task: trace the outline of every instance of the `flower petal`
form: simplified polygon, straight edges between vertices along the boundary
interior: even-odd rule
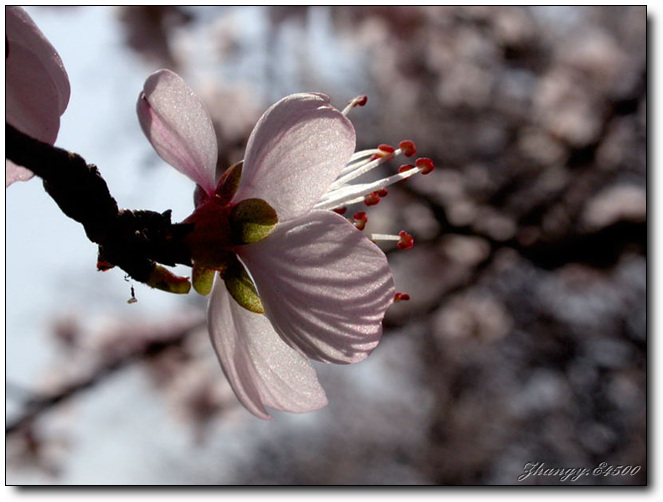
[[[159,70],[148,77],[137,104],[139,122],[145,134],[160,157],[198,184],[209,194],[214,193],[218,152],[217,141],[213,125],[210,117],[200,100],[191,88],[176,74],[168,70]]]
[[[363,360],[378,344],[382,332],[381,321],[394,296],[393,279],[384,253],[341,216],[328,211],[312,211],[304,216],[277,226],[270,236],[259,242],[241,247],[238,252],[253,277],[267,315],[282,338],[311,358],[332,363],[353,363]]]
[[[317,379],[315,371],[307,359],[283,342],[264,315],[252,313],[238,305],[230,296],[222,280],[217,278],[210,299],[208,309],[208,322],[212,342],[224,372],[237,397],[248,410],[259,418],[266,419],[271,418],[264,406],[284,411],[300,413],[311,411],[324,407],[327,403],[325,394]]]
[[[32,178],[34,175],[31,171],[23,167],[19,166],[11,161],[6,159],[6,187],[17,181],[26,181]]]
[[[258,122],[248,141],[242,177],[235,201],[251,198],[263,199],[275,209],[281,223],[309,211],[340,173],[354,151],[355,143],[355,131],[349,120],[329,104],[329,98],[321,94],[293,94],[281,100],[267,110]]]
[[[70,87],[67,73],[57,52],[25,11],[19,7],[6,7],[6,35],[8,54],[6,58],[6,121],[21,131],[41,141],[53,144],[56,140],[60,125],[60,117],[67,107],[70,95]],[[10,162],[6,162],[6,186],[17,180],[25,180],[31,178],[33,174],[29,171]]]

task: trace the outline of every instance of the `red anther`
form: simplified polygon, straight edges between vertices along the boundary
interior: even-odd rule
[[[111,269],[115,266],[113,264],[105,260],[101,259],[97,261],[97,267],[98,271],[106,271]]]
[[[433,171],[435,167],[433,161],[429,158],[418,158],[415,163],[416,167],[422,168],[421,174],[425,175]]]
[[[380,144],[377,149],[381,152],[377,155],[379,155],[383,157],[387,155],[391,154],[396,150],[393,146],[385,144]]]
[[[340,215],[344,215],[347,211],[347,207],[341,207],[339,208],[333,209],[334,212]]]
[[[402,301],[406,301],[410,300],[410,298],[409,294],[405,293],[401,293],[397,292],[394,296],[394,303],[400,302]]]
[[[408,164],[400,166],[398,173],[402,173],[409,170],[414,169],[415,169],[415,166],[410,164]]]
[[[379,190],[375,192],[374,192],[379,198],[383,198],[387,196],[388,194],[388,190],[385,188],[383,188]]]
[[[416,147],[413,141],[407,140],[399,142],[399,147],[403,152],[403,153],[406,157],[410,157],[415,155],[417,151]]]
[[[409,249],[414,246],[414,239],[411,235],[404,231],[402,231],[397,235],[401,238],[398,242],[397,247],[402,250]]]
[[[357,212],[354,216],[353,218],[355,227],[359,230],[363,230],[368,220],[367,215],[365,212]]]
[[[364,196],[364,204],[367,206],[372,206],[377,204],[380,202],[380,198],[377,192],[373,192]]]
[[[367,95],[361,95],[354,98],[353,102],[353,106],[358,106],[362,107],[366,105],[368,100],[368,99]]]

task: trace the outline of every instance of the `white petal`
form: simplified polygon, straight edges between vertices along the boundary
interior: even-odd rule
[[[31,171],[23,167],[17,165],[9,160],[6,159],[6,187],[17,181],[26,181],[32,178],[35,174]]]
[[[6,90],[5,95],[6,121],[24,133],[43,142],[53,144],[56,140],[60,125],[60,117],[65,110],[69,100],[70,88],[67,73],[57,52],[25,11],[19,7],[6,7],[6,39],[8,43],[8,55],[6,59]],[[6,187],[15,181],[28,179],[33,176],[33,172],[6,161]]]
[[[338,363],[353,363],[363,360],[378,344],[382,333],[381,321],[394,296],[393,279],[384,253],[341,216],[328,211],[313,211],[304,216],[277,226],[270,236],[259,242],[242,247],[238,252],[252,275],[268,316],[279,334],[291,345],[310,357],[322,361]]]
[[[23,81],[24,87],[22,91],[25,96],[31,96],[34,100],[36,92],[47,93],[49,98],[53,100],[52,107],[58,117],[63,114],[68,104],[70,96],[70,83],[63,63],[58,53],[27,13],[21,7],[6,7],[6,36],[9,43],[8,54],[6,61],[6,79],[7,85],[14,84],[14,78],[18,77]],[[47,80],[49,89],[40,84],[42,80]]]
[[[266,419],[271,418],[264,406],[284,411],[300,413],[311,411],[324,407],[327,403],[325,394],[317,379],[315,371],[307,359],[283,342],[264,315],[252,313],[238,305],[230,296],[222,280],[217,278],[210,299],[208,309],[208,323],[212,342],[224,372],[238,398],[247,409],[259,418]]]
[[[214,128],[210,117],[200,100],[191,88],[176,74],[168,70],[159,70],[148,77],[144,85],[144,89],[137,103],[137,112],[142,129],[156,151],[164,160],[194,181],[210,194],[214,191],[218,150]]]
[[[352,124],[337,110],[330,106],[328,96],[307,93],[291,95],[281,100],[266,111],[257,124],[248,141],[241,182],[234,200],[238,201],[249,198],[260,198],[266,201],[276,210],[281,223],[309,211],[340,173],[354,151],[355,143],[355,133]]]

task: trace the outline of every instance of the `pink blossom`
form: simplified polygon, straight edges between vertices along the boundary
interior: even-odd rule
[[[57,52],[25,11],[19,7],[9,6],[5,8],[7,53],[6,60],[6,121],[24,133],[49,144],[54,144],[59,130],[60,118],[67,106],[70,94],[69,80],[63,64]],[[6,187],[18,180],[26,180],[34,176],[30,171],[6,160]]]
[[[395,297],[392,277],[385,254],[359,230],[332,209],[380,188],[368,183],[359,190],[342,181],[359,163],[355,149],[355,131],[347,117],[331,106],[327,96],[311,93],[290,95],[269,108],[256,125],[248,141],[244,162],[238,183],[231,175],[216,181],[217,144],[212,122],[199,99],[180,77],[164,69],[148,77],[138,102],[138,118],[149,141],[164,160],[196,182],[203,192],[192,215],[186,221],[196,224],[189,241],[194,267],[194,287],[197,273],[204,275],[209,268],[218,270],[208,305],[208,323],[212,342],[222,367],[239,400],[254,416],[270,419],[266,407],[292,412],[305,412],[319,409],[328,403],[309,359],[339,364],[356,363],[366,358],[377,346],[381,336],[383,316]],[[238,242],[233,233],[238,223],[237,208],[247,207],[247,214],[275,211],[276,218],[265,234]],[[247,269],[248,274],[230,272],[238,267]],[[247,301],[243,300],[242,288],[248,288]],[[252,298],[251,288],[255,287],[259,299]]]

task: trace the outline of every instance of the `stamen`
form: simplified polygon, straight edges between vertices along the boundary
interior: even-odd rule
[[[378,241],[397,241],[397,247],[403,250],[412,248],[414,245],[414,238],[410,234],[405,231],[400,231],[397,235],[389,234],[371,234],[370,239],[375,242]]]
[[[374,149],[362,150],[354,153],[350,158],[348,165],[358,161],[358,160],[366,158],[376,154],[380,151],[376,148]],[[347,165],[345,169],[343,170],[347,169]]]
[[[366,224],[368,220],[367,215],[365,212],[358,212],[354,215],[353,220],[354,218],[354,223],[353,223],[358,230],[364,230]]]
[[[378,192],[373,192],[364,196],[364,204],[367,206],[371,206],[376,205],[379,203],[380,199],[377,193]]]
[[[337,208],[336,204],[329,206],[323,204],[343,194],[349,197],[344,203],[349,204],[362,201],[364,196],[389,185],[418,173],[428,174],[435,168],[431,158],[418,158],[414,166],[410,164],[403,165],[398,169],[398,174],[373,184],[354,185],[353,187],[364,187],[360,190],[358,189],[346,191],[342,191],[349,182],[401,154],[408,156],[416,154],[416,147],[412,141],[407,140],[401,142],[398,149],[394,149],[392,146],[383,144],[379,146],[377,150],[369,150],[353,155],[350,162],[342,171],[340,176],[331,184],[327,193],[323,196],[321,201],[315,208],[323,209]],[[374,204],[378,202],[371,197],[368,201]],[[368,161],[361,161],[368,155],[372,155]]]
[[[411,157],[415,155],[417,151],[416,147],[413,141],[407,140],[399,142],[399,147],[403,152],[403,154],[407,157]]]
[[[369,238],[373,241],[397,241],[401,240],[399,235],[387,234],[371,234]]]
[[[346,211],[348,206],[362,201],[366,206],[377,205],[388,193],[388,186],[418,174],[427,174],[433,171],[435,167],[431,159],[423,157],[417,158],[414,164],[407,164],[401,165],[396,174],[372,182],[351,184],[351,181],[402,154],[407,157],[414,157],[418,151],[413,141],[404,140],[399,143],[397,148],[387,144],[380,144],[377,148],[360,151],[353,154],[347,164],[342,170],[339,176],[330,186],[328,190],[313,208],[323,210],[333,210],[342,216]],[[370,236],[371,240],[395,241],[398,248],[403,250],[413,248],[415,239],[408,232],[402,231],[396,235],[374,234]],[[356,213],[351,221],[359,230],[364,230],[367,220],[366,212],[361,211]],[[350,101],[342,113],[346,116],[353,107],[365,105],[367,100],[366,96],[360,96]],[[405,294],[397,293],[394,301],[408,300],[409,296]]]
[[[400,231],[398,235],[400,238],[398,244],[397,243],[398,248],[403,250],[407,249],[411,249],[414,245],[414,238],[408,233],[404,231]]]
[[[386,188],[382,188],[382,189],[375,191],[364,196],[364,205],[370,206],[377,205],[380,201],[380,199],[388,195],[388,191]]]
[[[383,164],[400,153],[400,150],[392,150],[392,152],[383,154],[377,153],[372,155],[368,162],[363,164],[359,162],[351,164],[351,168],[349,170],[350,164],[341,172],[341,176],[334,181],[330,186],[330,190],[343,186],[348,182],[362,175]],[[379,148],[377,151],[380,152]]]
[[[313,207],[316,209],[331,209],[363,201],[365,195],[369,194],[417,174],[422,171],[422,168],[415,167],[415,169],[408,170],[371,183],[352,185],[346,186],[335,190],[333,189],[325,194],[320,202]]]
[[[341,113],[345,116],[347,116],[351,109],[360,106],[362,107],[366,105],[368,98],[366,95],[360,95],[349,101],[348,103]]]
[[[433,161],[429,158],[418,158],[415,163],[416,167],[421,168],[421,173],[424,175],[428,174],[433,171],[435,167]]]
[[[411,249],[414,245],[414,238],[408,233],[404,231],[400,231],[397,235],[389,234],[371,234],[370,239],[375,242],[378,241],[398,241],[397,246],[400,249]]]
[[[375,156],[378,151],[377,149],[370,149],[357,152],[351,156],[349,161],[339,174],[339,178],[344,175],[357,169],[361,165],[375,159]]]
[[[431,159],[423,157],[415,159],[414,164],[402,164],[397,173],[376,181],[364,183],[351,184],[352,181],[381,165],[402,154],[406,157],[414,157],[418,151],[413,141],[405,139],[399,143],[397,148],[387,144],[381,144],[375,149],[368,149],[354,153],[335,181],[331,185],[314,208],[324,210],[332,210],[341,215],[345,214],[349,205],[362,202],[367,206],[372,206],[378,204],[382,198],[388,195],[388,186],[418,174],[427,174],[433,171],[435,167]],[[397,235],[383,234],[371,234],[370,238],[373,242],[380,241],[388,241],[395,242],[398,249],[405,250],[414,247],[414,237],[406,231],[401,231]],[[368,221],[367,212],[359,211],[349,220],[358,230],[363,231]],[[341,113],[346,117],[352,108],[365,105],[367,101],[366,96],[360,96],[350,101]],[[408,301],[411,297],[406,293],[396,292],[393,299],[394,303]]]
[[[402,301],[406,301],[410,300],[410,298],[409,294],[397,292],[394,296],[394,303],[397,303]]]
[[[391,158],[399,154],[400,150],[396,151],[396,149],[390,145],[384,144],[379,145],[376,153],[372,156],[370,160],[375,160],[387,158]]]

